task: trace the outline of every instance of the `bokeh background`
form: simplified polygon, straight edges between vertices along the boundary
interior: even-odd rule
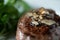
[[[21,17],[24,13],[25,12],[31,9],[31,7],[25,2],[21,0],[0,0],[0,40],[17,40],[15,38],[17,26],[17,24],[19,17]]]
[[[58,15],[60,15],[60,0],[0,0],[0,40],[17,40],[15,38],[17,26],[18,21],[21,16],[26,12],[32,9],[34,9],[42,7],[49,8],[55,10]]]

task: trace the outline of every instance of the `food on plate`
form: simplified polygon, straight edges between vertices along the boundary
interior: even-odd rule
[[[60,26],[60,16],[56,14],[57,13],[53,10],[51,9],[47,9],[42,7],[41,8],[32,10],[26,13],[19,19],[17,28],[16,39],[19,40],[60,40],[60,28],[59,30]]]

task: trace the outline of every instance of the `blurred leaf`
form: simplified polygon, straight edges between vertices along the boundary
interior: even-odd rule
[[[25,11],[27,11],[32,8],[25,2],[23,1],[20,2],[24,8]]]
[[[17,9],[16,9],[12,6],[11,5],[9,6],[10,5],[6,5],[1,9],[0,13],[1,17],[0,15],[0,33],[4,33],[2,34],[10,32],[11,30],[11,32],[15,30],[16,30],[16,26],[18,19],[18,13]],[[14,20],[15,20],[15,21],[14,22]],[[12,29],[13,29],[13,30],[12,31]]]
[[[22,0],[18,0],[15,4],[14,7],[15,5],[15,9],[16,7],[19,12],[20,10],[20,14],[21,13],[28,11],[32,8],[26,3]],[[23,12],[21,12],[21,11],[22,11]]]
[[[7,1],[5,0],[0,0],[0,36],[2,34],[6,34],[15,32],[17,27],[17,23],[20,16],[21,17],[25,12],[30,10],[31,8],[29,5],[22,0],[8,0],[6,4],[4,4],[4,1]]]
[[[12,5],[17,1],[15,0],[4,0],[4,4],[7,5]]]
[[[3,23],[6,23],[8,21],[8,17],[6,13],[1,19]]]

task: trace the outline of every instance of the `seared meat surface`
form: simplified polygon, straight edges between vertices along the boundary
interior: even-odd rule
[[[54,10],[50,9],[41,8],[39,9],[33,10],[29,12],[28,12],[21,17],[18,22],[17,32],[16,37],[17,40],[60,40],[60,17],[56,14]]]

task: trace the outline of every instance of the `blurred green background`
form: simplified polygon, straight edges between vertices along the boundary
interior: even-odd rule
[[[0,0],[0,40],[9,40],[7,38],[11,35],[15,35],[16,34],[17,24],[18,20],[24,13],[25,12],[30,10],[31,8],[29,5],[22,0]]]

